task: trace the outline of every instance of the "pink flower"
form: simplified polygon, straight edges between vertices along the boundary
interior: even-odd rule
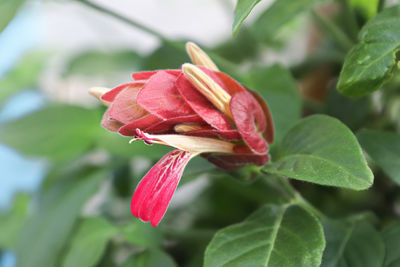
[[[187,43],[187,50],[194,64],[186,63],[178,70],[163,70],[133,73],[133,82],[121,85],[111,90],[100,88],[93,88],[89,91],[101,100],[108,108],[103,117],[102,126],[109,130],[144,141],[149,144],[158,143],[177,148],[164,156],[143,178],[135,190],[131,204],[132,214],[144,221],[150,221],[153,226],[158,225],[165,213],[186,165],[193,156],[201,155],[217,166],[227,170],[234,170],[248,164],[263,165],[269,160],[268,145],[273,142],[273,126],[269,109],[261,97],[256,93],[246,89],[232,78],[219,71],[209,57],[198,47],[192,43]]]

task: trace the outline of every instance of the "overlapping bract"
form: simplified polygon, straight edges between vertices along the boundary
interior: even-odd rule
[[[194,63],[198,65],[184,64],[181,69],[140,72],[132,74],[134,81],[117,87],[101,95],[102,102],[109,106],[103,117],[102,126],[123,135],[143,140],[148,144],[159,143],[177,148],[166,155],[147,173],[138,186],[133,197],[131,207],[133,215],[156,226],[162,218],[182,175],[185,166],[192,157],[200,154],[216,165],[227,170],[233,170],[250,163],[263,166],[269,159],[268,146],[273,140],[273,128],[271,116],[267,106],[260,96],[248,90],[226,74],[219,72],[216,67],[203,51],[190,42],[186,47]],[[90,92],[97,96],[96,92]]]

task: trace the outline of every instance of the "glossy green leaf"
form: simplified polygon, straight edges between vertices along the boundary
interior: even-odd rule
[[[146,250],[146,251],[131,257],[125,262],[121,265],[118,267],[171,267],[175,267],[177,266],[173,259],[167,254],[164,252],[160,250],[156,249],[149,249],[151,250]]]
[[[361,130],[357,135],[359,141],[363,148],[368,154],[383,170],[393,181],[400,185],[400,135],[395,133],[389,132],[384,132],[369,130]]]
[[[101,183],[107,176],[104,172],[99,172],[86,176],[74,177],[55,186],[46,194],[42,205],[39,210],[35,211],[28,220],[20,234],[17,243],[16,248],[18,267],[25,267],[40,266],[43,267],[53,267],[58,266],[57,262],[61,252],[71,234],[74,225],[80,213],[83,206],[90,197],[98,190]]]
[[[29,197],[26,195],[17,195],[14,201],[14,205],[11,210],[4,214],[0,213],[0,249],[11,249],[14,247],[16,239],[24,224],[27,216],[27,210],[29,202]]]
[[[72,158],[86,151],[95,141],[102,129],[99,125],[100,119],[100,115],[97,110],[90,110],[82,107],[74,106],[61,105],[57,106],[50,106],[12,122],[8,123],[0,128],[0,142],[4,143],[14,148],[27,155],[31,156],[46,157],[52,160],[63,160]]]
[[[275,142],[279,142],[287,131],[300,119],[301,111],[301,100],[298,87],[297,87],[296,82],[287,69],[280,65],[273,65],[272,67],[256,69],[247,73],[244,78],[244,84],[251,89],[259,92],[270,108],[274,123],[275,131]]]
[[[21,61],[16,64],[18,65],[3,76],[0,80],[0,105],[9,97],[20,90],[26,89],[30,87],[35,87],[37,84],[38,77],[44,66],[45,60],[45,56],[40,53],[30,53],[24,57]]]
[[[237,2],[234,14],[234,20],[232,28],[232,32],[235,34],[238,30],[240,26],[246,18],[250,13],[253,8],[261,1],[259,0],[237,0]]]
[[[124,239],[128,242],[136,246],[151,248],[160,246],[162,242],[162,238],[157,228],[152,227],[150,224],[146,224],[139,220],[135,218],[133,221],[128,224],[121,227],[121,234]]]
[[[263,170],[267,172],[292,178],[324,185],[336,186],[358,190],[365,189],[372,185],[373,179],[373,175],[366,162],[356,138],[350,130],[338,120],[325,115],[313,115],[302,120],[289,131],[283,140],[280,149],[280,156],[271,163],[264,166]]]
[[[382,237],[380,235],[369,222],[362,220],[349,220],[337,221],[331,220],[324,222],[324,229],[326,240],[326,246],[321,267],[335,267],[340,266],[363,267],[379,267],[383,266],[383,261],[385,253],[385,249]]]
[[[25,1],[23,0],[1,0],[0,3],[0,34],[8,24],[14,17],[19,9]]]
[[[400,222],[396,222],[388,226],[383,229],[382,234],[384,241],[386,249],[385,260],[383,266],[386,267],[396,267],[400,266]]]
[[[140,59],[139,55],[133,51],[126,50],[126,51],[107,52],[103,51],[90,51],[82,53],[73,58],[69,63],[63,75],[86,75],[103,76],[117,74],[123,71],[128,71],[133,72],[139,69],[139,65]]]
[[[99,217],[90,218],[84,219],[74,237],[63,262],[63,267],[70,267],[83,266],[88,267],[95,266],[102,256],[111,237],[115,235],[118,231],[106,219]]]
[[[385,10],[372,19],[364,26],[359,35],[359,43],[353,47],[346,57],[339,79],[337,87],[340,92],[346,96],[355,97],[365,95],[379,89],[385,81],[389,79],[396,68],[399,61],[400,49],[400,4],[391,8]]]
[[[256,21],[253,26],[254,34],[262,41],[266,42],[270,41],[276,37],[276,36],[281,30],[283,26],[290,22],[298,15],[312,7],[313,4],[320,0],[276,0]]]
[[[241,223],[230,226],[217,232],[213,239],[206,250],[204,267],[235,266],[245,266],[249,267],[268,266],[306,267],[319,266],[325,245],[322,227],[316,218],[300,207],[296,205],[285,205],[281,206],[271,205],[267,205],[254,213]]]

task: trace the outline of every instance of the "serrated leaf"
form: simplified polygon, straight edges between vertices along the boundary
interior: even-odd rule
[[[285,205],[281,206],[271,205],[267,205],[254,213],[243,222],[218,231],[206,249],[204,267],[235,266],[244,266],[248,267],[269,266],[306,267],[319,266],[325,245],[322,227],[316,218],[300,207],[296,205]]]
[[[396,222],[388,226],[383,229],[382,234],[384,241],[386,249],[386,251],[385,258],[383,266],[386,267],[393,267],[400,266],[400,222]]]
[[[266,42],[270,41],[275,38],[284,25],[290,22],[298,15],[312,7],[312,5],[319,0],[276,0],[256,21],[253,26],[254,34],[262,41]]]
[[[141,253],[133,256],[127,260],[121,265],[118,267],[157,267],[161,266],[164,267],[175,267],[177,266],[173,259],[167,254],[164,252],[160,250],[156,249],[151,249]]]
[[[99,125],[100,115],[97,110],[90,110],[82,107],[62,105],[50,106],[17,120],[8,123],[0,128],[0,142],[4,143],[12,147],[29,156],[46,157],[52,160],[63,160],[72,158],[86,151],[95,141],[102,129]]]
[[[0,34],[8,24],[14,17],[19,9],[25,1],[23,0],[2,0],[0,3]]]
[[[393,181],[400,185],[400,135],[395,133],[389,132],[384,132],[369,130],[361,130],[357,135],[359,141],[363,148],[368,154],[383,170]]]
[[[326,241],[326,249],[325,249],[321,267],[349,266],[354,267],[381,267],[383,263],[383,259],[385,254],[385,249],[383,241],[380,235],[369,222],[362,220],[328,220],[323,222]]]
[[[95,266],[101,258],[111,237],[118,232],[116,228],[109,223],[106,219],[99,217],[90,218],[84,219],[74,237],[63,262],[63,267],[70,267],[83,266],[88,267]]]
[[[83,206],[86,202],[98,189],[101,183],[107,176],[104,172],[98,172],[82,177],[74,177],[55,186],[46,194],[47,199],[41,207],[28,220],[21,232],[18,239],[16,247],[17,261],[19,267],[30,267],[34,266],[49,267],[53,267],[57,266],[57,261],[64,246],[69,237]]]
[[[237,3],[235,8],[234,17],[234,21],[232,26],[232,30],[233,34],[236,34],[240,26],[246,18],[250,13],[251,11],[261,0],[237,0]]]
[[[385,10],[369,21],[362,29],[359,35],[359,43],[352,48],[346,57],[339,79],[337,87],[340,93],[350,97],[356,97],[368,94],[380,88],[386,80],[390,78],[399,61],[400,41],[400,4]]]
[[[244,78],[245,85],[254,90],[259,92],[270,108],[274,123],[275,131],[275,142],[279,142],[287,131],[300,119],[301,111],[301,100],[298,87],[297,87],[296,82],[287,69],[280,65],[273,65],[273,66],[265,68],[256,69],[247,73]],[[282,103],[286,103],[283,106]]]
[[[44,66],[45,61],[44,54],[38,53],[30,53],[23,58],[14,68],[7,73],[0,80],[0,105],[9,97],[13,94],[21,90],[36,86],[37,81],[38,77]]]
[[[335,186],[359,190],[365,189],[372,185],[373,179],[373,175],[366,162],[356,138],[350,130],[338,120],[325,115],[313,115],[302,120],[287,133],[282,142],[280,149],[280,156],[271,163],[264,166],[263,170],[266,172],[323,185]]]
[[[30,199],[27,195],[17,195],[14,201],[14,205],[12,209],[5,214],[0,214],[0,248],[5,249],[11,249],[14,247],[17,237],[25,222],[27,215],[28,204]]]

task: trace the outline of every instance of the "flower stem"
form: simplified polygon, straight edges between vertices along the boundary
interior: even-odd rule
[[[162,34],[142,24],[124,16],[105,8],[99,5],[94,3],[87,0],[74,0],[86,6],[115,18],[132,26],[155,37],[164,42],[170,42],[170,40],[162,35]]]

